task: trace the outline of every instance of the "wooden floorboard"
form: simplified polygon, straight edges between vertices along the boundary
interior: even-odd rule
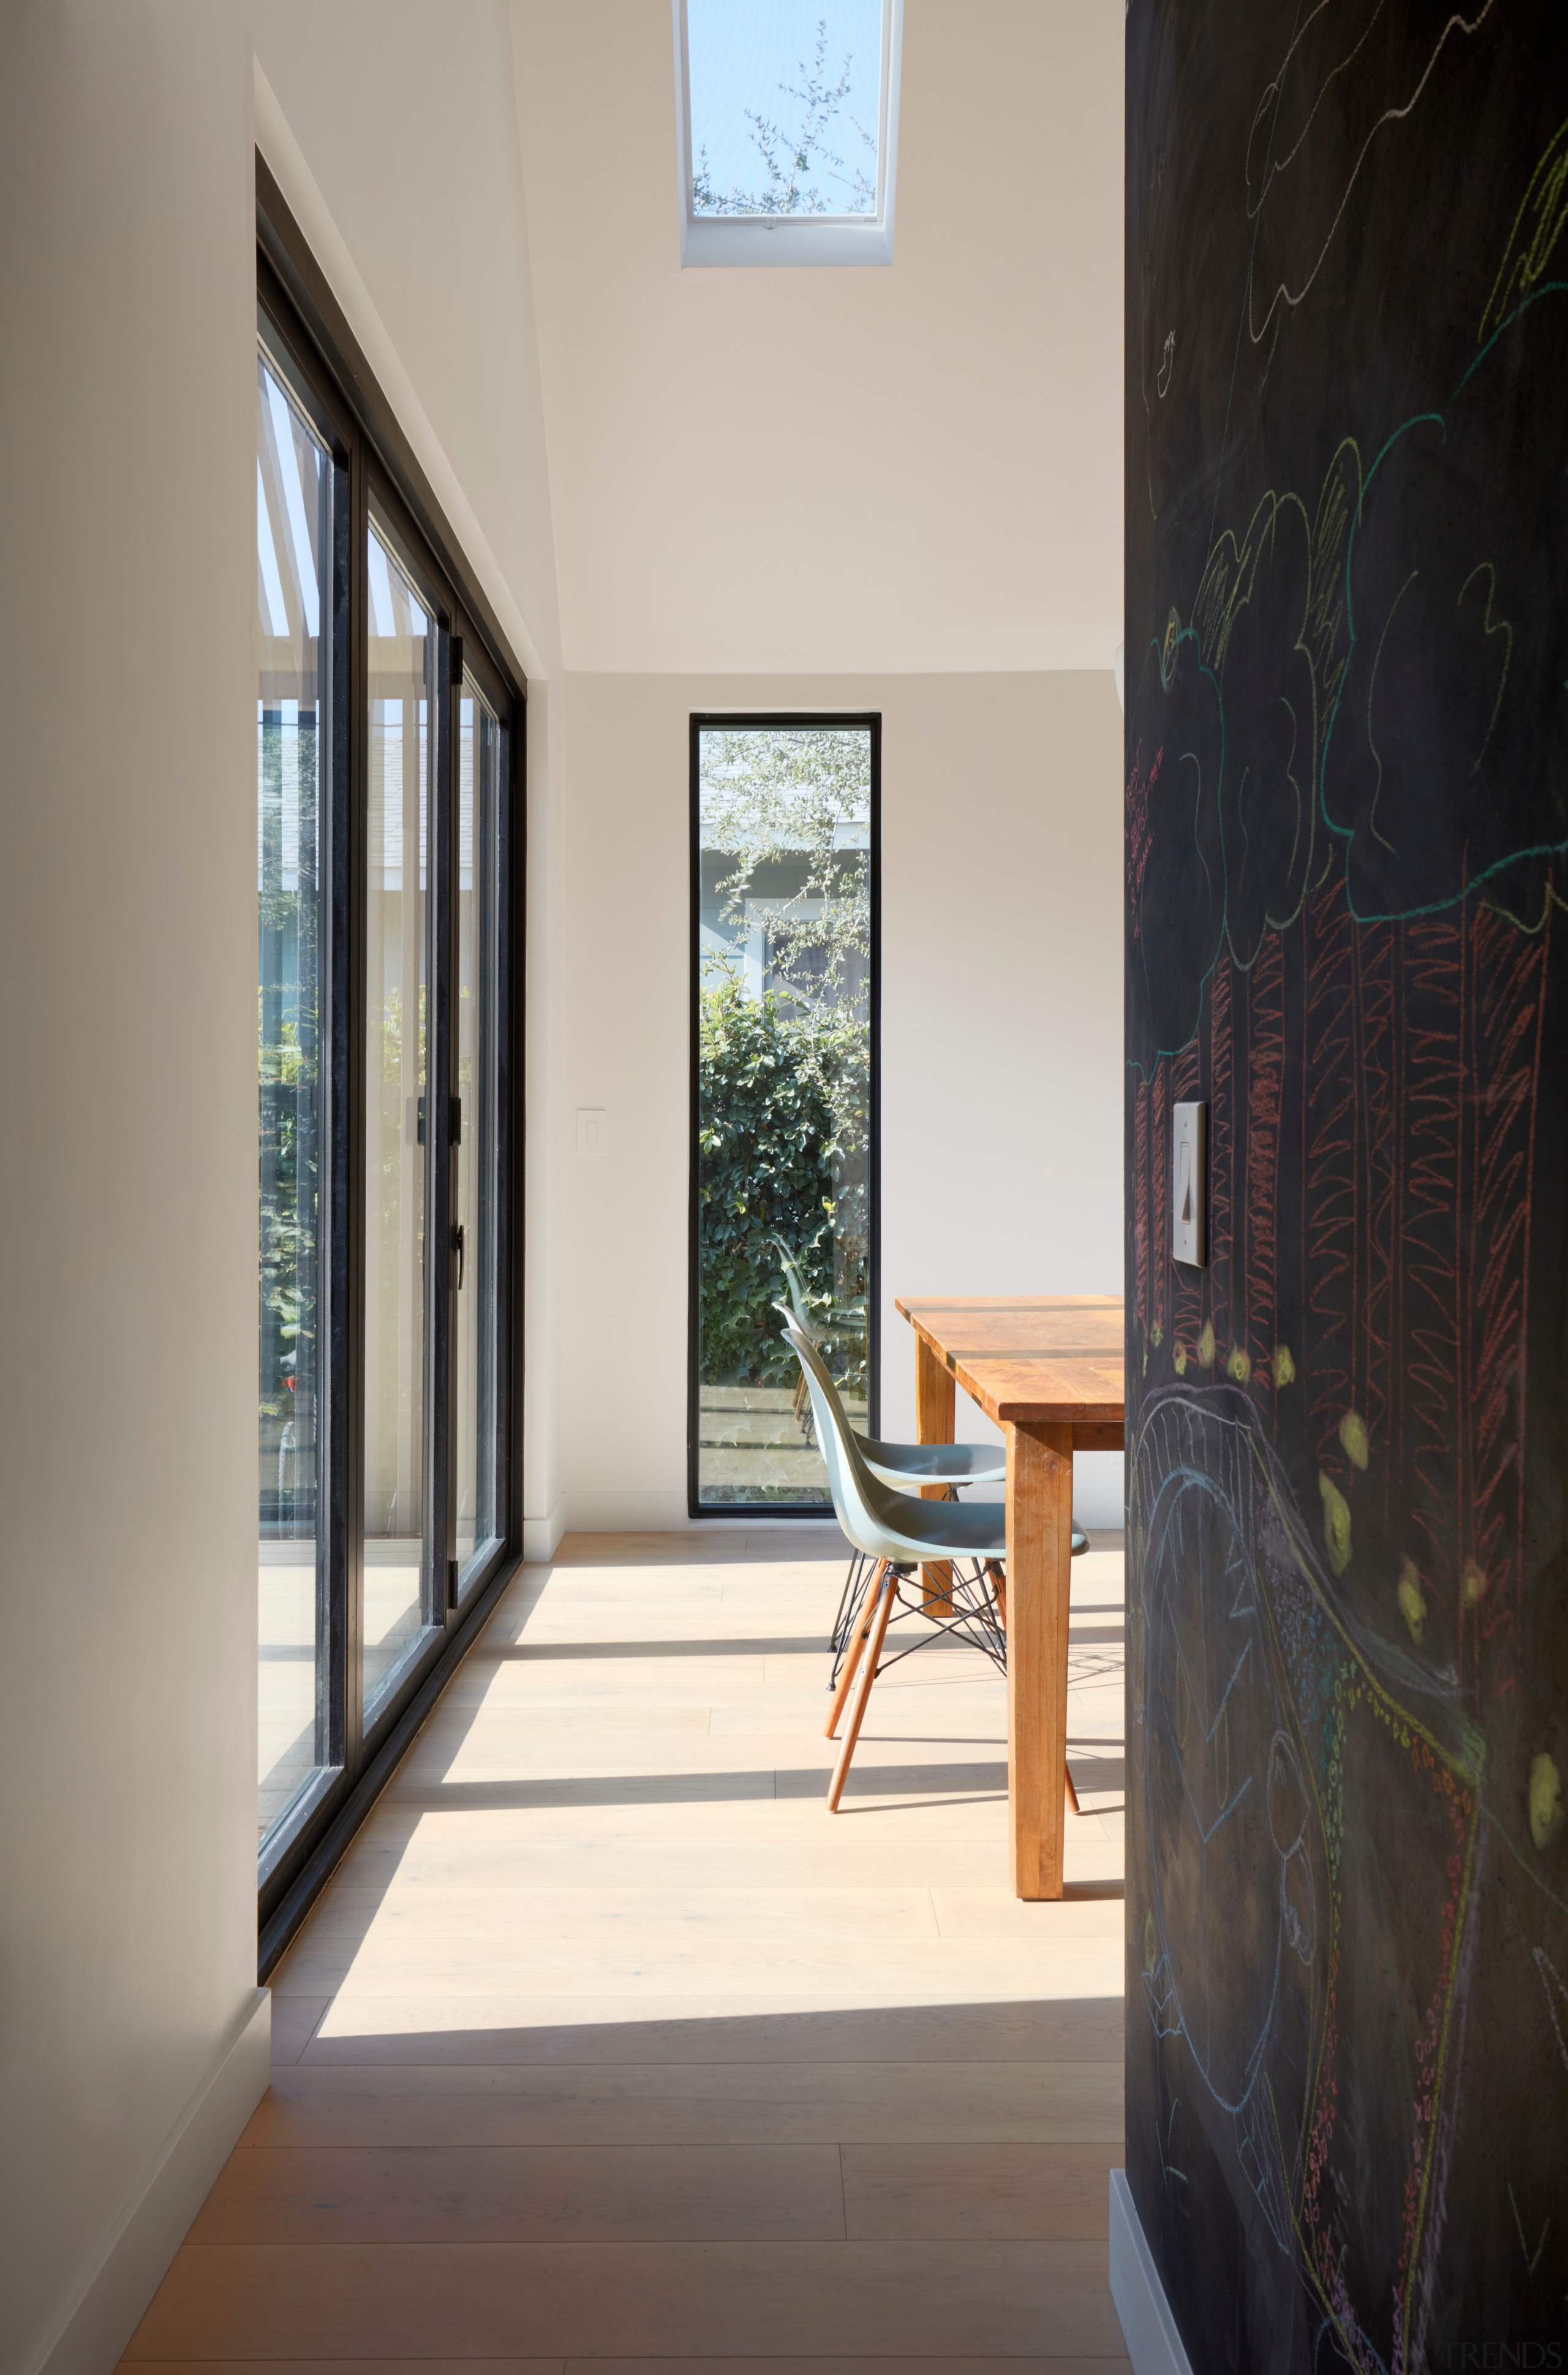
[[[844,1558],[831,1529],[722,1527],[690,1536],[580,1536],[513,1583],[273,1979],[273,2082],[126,2351],[124,2368],[417,2375],[667,2375],[687,2365],[711,2375],[1119,2375],[1128,2363],[1106,2284],[1108,2171],[1122,2159],[1123,1607],[1121,1542],[1107,1537],[1074,1566],[1067,1744],[1084,1814],[1067,1820],[1065,1899],[1021,1905],[1007,1885],[1005,1686],[973,1654],[936,1646],[879,1675],[841,1814],[827,1815],[826,1634]]]

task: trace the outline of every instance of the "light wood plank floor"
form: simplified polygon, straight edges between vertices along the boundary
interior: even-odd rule
[[[1020,1905],[1007,1884],[1004,1687],[976,1655],[937,1645],[879,1676],[842,1813],[826,1814],[825,1637],[844,1566],[833,1529],[772,1526],[664,1537],[570,1537],[552,1566],[524,1570],[413,1747],[274,1979],[274,2082],[126,2351],[125,2369],[395,2367],[401,2375],[512,2369],[839,2375],[920,2368],[931,2375],[1113,2375],[1128,2366],[1107,2286],[1107,2171],[1122,2158],[1123,1566],[1119,1537],[1102,1537],[1074,1568],[1069,1744],[1084,1814],[1068,1818],[1068,1894],[1059,1905]]]

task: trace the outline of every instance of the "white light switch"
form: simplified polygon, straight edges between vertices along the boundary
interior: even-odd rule
[[[607,1153],[607,1117],[605,1109],[579,1109],[577,1115],[577,1151],[580,1155],[602,1156]]]
[[[1199,1267],[1207,1266],[1207,1102],[1176,1103],[1173,1108],[1173,1254],[1175,1260]]]

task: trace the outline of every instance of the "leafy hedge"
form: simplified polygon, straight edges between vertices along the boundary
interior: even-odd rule
[[[711,1381],[772,1384],[793,1382],[796,1366],[782,1342],[773,1300],[785,1293],[782,1265],[769,1237],[777,1235],[788,1246],[806,1283],[809,1305],[824,1315],[833,1306],[833,1122],[823,1043],[834,1036],[819,1023],[784,1014],[774,996],[749,999],[733,975],[701,991],[699,1020],[701,1303],[701,1373]]]

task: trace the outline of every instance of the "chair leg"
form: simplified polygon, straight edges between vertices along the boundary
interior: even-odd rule
[[[870,1626],[870,1637],[862,1663],[859,1684],[831,1785],[827,1803],[830,1814],[837,1811],[864,1719],[898,1588],[897,1577],[885,1565],[880,1568],[878,1605]]]
[[[837,1679],[837,1660],[845,1646],[850,1620],[858,1602],[856,1588],[863,1566],[863,1555],[857,1552],[853,1552],[831,1635],[830,1646],[835,1660],[834,1670],[829,1687],[832,1688]]]
[[[852,1637],[824,1729],[824,1736],[831,1739],[834,1736],[860,1664],[876,1610],[878,1589],[886,1569],[884,1561],[875,1566],[854,1624]]]
[[[1066,1793],[1067,1802],[1074,1815],[1079,1815],[1081,1812],[1074,1782],[1070,1771],[1070,1766],[1066,1766]]]

